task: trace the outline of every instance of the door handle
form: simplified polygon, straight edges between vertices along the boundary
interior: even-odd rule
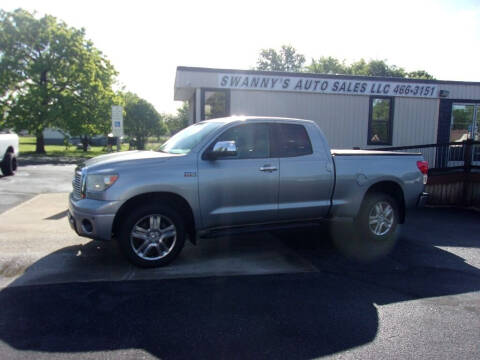
[[[265,172],[271,172],[279,170],[275,167],[270,165],[265,165],[259,168],[261,169],[258,170]]]

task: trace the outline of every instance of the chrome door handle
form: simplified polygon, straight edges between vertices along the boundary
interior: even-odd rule
[[[277,171],[278,169],[276,167],[268,165],[267,165],[260,167],[259,171],[270,172]]]

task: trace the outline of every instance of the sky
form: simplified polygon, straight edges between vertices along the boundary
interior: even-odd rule
[[[195,66],[221,68],[250,69],[255,66],[261,48],[278,48],[285,43],[291,45],[307,57],[307,64],[313,58],[331,56],[351,62],[360,59],[383,59],[408,71],[423,69],[441,80],[480,81],[480,0],[432,1],[411,0],[393,1],[346,0],[316,1],[291,0],[183,1],[138,0],[134,1],[71,0],[2,0],[0,8],[9,11],[20,7],[30,11],[36,11],[38,16],[50,14],[77,28],[85,28],[87,36],[109,59],[119,73],[118,80],[121,85],[152,103],[158,111],[174,113],[181,103],[172,101],[176,66]]]

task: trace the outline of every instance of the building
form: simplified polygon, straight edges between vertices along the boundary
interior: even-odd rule
[[[47,128],[43,130],[44,141],[46,145],[64,145],[67,138],[70,144],[76,145],[81,142],[79,137],[72,137],[66,132],[59,129],[53,128]],[[91,137],[90,136],[89,144],[95,146],[107,146],[107,137],[103,135],[96,135]]]
[[[233,115],[247,115],[293,117],[313,120],[320,124],[332,148],[364,148],[444,143],[472,138],[480,141],[480,83],[468,82],[356,76],[274,72],[188,67],[177,67],[174,100],[189,101],[191,123],[207,119]]]

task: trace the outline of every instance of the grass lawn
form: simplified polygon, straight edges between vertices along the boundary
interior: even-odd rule
[[[46,154],[47,156],[70,157],[74,157],[89,158],[97,156],[103,154],[107,153],[106,148],[101,146],[91,146],[87,152],[81,150],[77,150],[76,146],[70,146],[67,150],[64,145],[45,145]],[[35,149],[36,141],[35,137],[30,137],[20,137],[20,144],[19,149],[21,155],[25,155],[44,156],[35,153]],[[122,144],[121,150],[125,151],[129,149],[129,144]],[[113,148],[116,149],[116,146]]]

